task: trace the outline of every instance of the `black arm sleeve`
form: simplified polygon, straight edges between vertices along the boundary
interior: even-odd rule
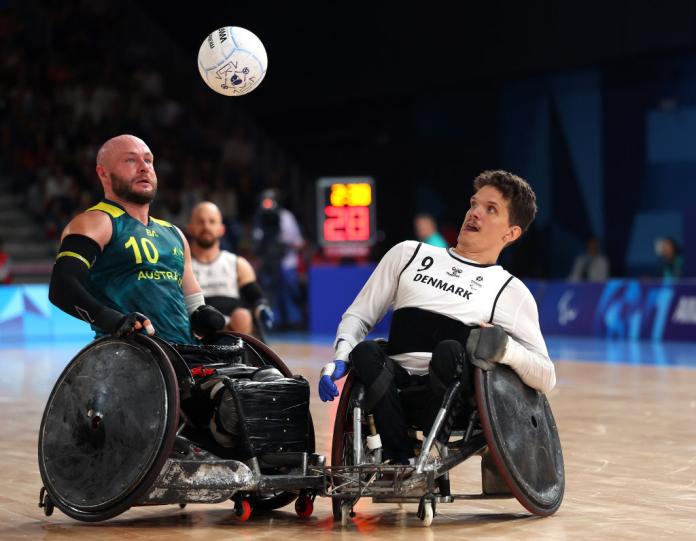
[[[255,307],[261,304],[268,304],[260,287],[256,281],[247,284],[240,288],[240,295],[246,304]]]
[[[86,287],[90,269],[101,252],[100,246],[92,239],[83,235],[74,234],[66,236],[61,245],[52,273],[49,289],[49,300],[60,309],[73,316],[94,324],[105,332],[109,332],[116,327],[124,315],[104,305],[90,294]]]

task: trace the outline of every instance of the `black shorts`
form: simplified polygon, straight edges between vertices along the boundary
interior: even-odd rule
[[[210,297],[205,297],[206,303],[217,309],[225,315],[228,315],[238,308],[246,308],[243,302],[238,298],[223,296],[212,296]]]

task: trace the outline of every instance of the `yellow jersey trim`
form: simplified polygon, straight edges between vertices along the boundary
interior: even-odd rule
[[[125,211],[113,205],[103,202],[101,202],[87,209],[87,211],[102,211],[107,213],[113,218],[117,218],[124,214]]]
[[[85,258],[79,254],[71,251],[65,251],[61,252],[57,255],[56,260],[62,257],[72,257],[77,259],[81,261],[86,265],[88,269],[91,269],[91,265],[86,258]]]
[[[173,226],[170,222],[152,217],[150,217],[150,221],[151,219],[153,222],[162,226],[169,227],[173,227]]]

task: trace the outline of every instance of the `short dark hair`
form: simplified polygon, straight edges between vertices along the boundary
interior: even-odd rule
[[[517,225],[525,232],[533,221],[537,212],[536,197],[533,190],[527,181],[518,176],[503,170],[492,170],[483,172],[475,178],[473,185],[476,192],[485,186],[492,186],[498,189],[502,195],[509,203],[509,221],[511,225]]]

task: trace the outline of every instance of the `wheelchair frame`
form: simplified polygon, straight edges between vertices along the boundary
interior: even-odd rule
[[[555,512],[561,504],[564,483],[561,484],[560,498],[548,505],[541,505],[528,497],[507,471],[496,444],[490,420],[486,415],[480,416],[480,411],[484,411],[484,373],[477,367],[475,373],[477,407],[473,410],[463,431],[453,432],[451,436],[462,436],[458,441],[442,443],[437,439],[461,389],[461,382],[455,382],[446,392],[429,434],[423,441],[414,465],[383,465],[379,454],[366,449],[363,433],[363,412],[364,388],[351,373],[346,380],[337,412],[333,437],[331,466],[324,468],[325,476],[323,495],[331,497],[334,518],[345,525],[354,514],[353,507],[361,497],[371,497],[374,503],[419,503],[417,516],[428,526],[432,523],[438,503],[450,503],[456,500],[516,498],[533,514],[547,516]],[[474,455],[481,455],[482,492],[477,494],[453,494],[450,490],[449,471]],[[432,456],[435,449],[438,456]]]
[[[67,515],[79,520],[91,522],[105,520],[121,514],[132,506],[178,504],[183,507],[188,503],[217,503],[230,499],[235,503],[235,515],[242,521],[249,519],[253,506],[269,509],[285,506],[296,499],[295,508],[298,515],[305,518],[311,515],[315,496],[322,486],[323,477],[318,471],[324,466],[324,457],[314,453],[314,434],[311,414],[308,418],[310,449],[304,452],[288,453],[279,464],[285,473],[273,474],[263,473],[256,456],[245,462],[221,457],[180,435],[187,425],[186,416],[181,409],[180,390],[183,395],[190,392],[196,383],[187,365],[173,346],[159,339],[138,334],[126,339],[142,350],[149,351],[159,367],[167,394],[163,410],[167,420],[163,438],[150,462],[151,466],[133,483],[107,503],[87,502],[84,506],[64,497],[55,489],[50,456],[46,456],[44,442],[51,405],[73,367],[90,348],[116,339],[106,337],[91,343],[78,353],[60,376],[50,396],[42,420],[39,439],[39,463],[43,484],[39,497],[39,505],[49,517],[56,506]],[[243,346],[254,356],[259,366],[274,366],[286,377],[292,377],[290,370],[267,346],[255,338],[238,333],[227,333],[242,339]]]

